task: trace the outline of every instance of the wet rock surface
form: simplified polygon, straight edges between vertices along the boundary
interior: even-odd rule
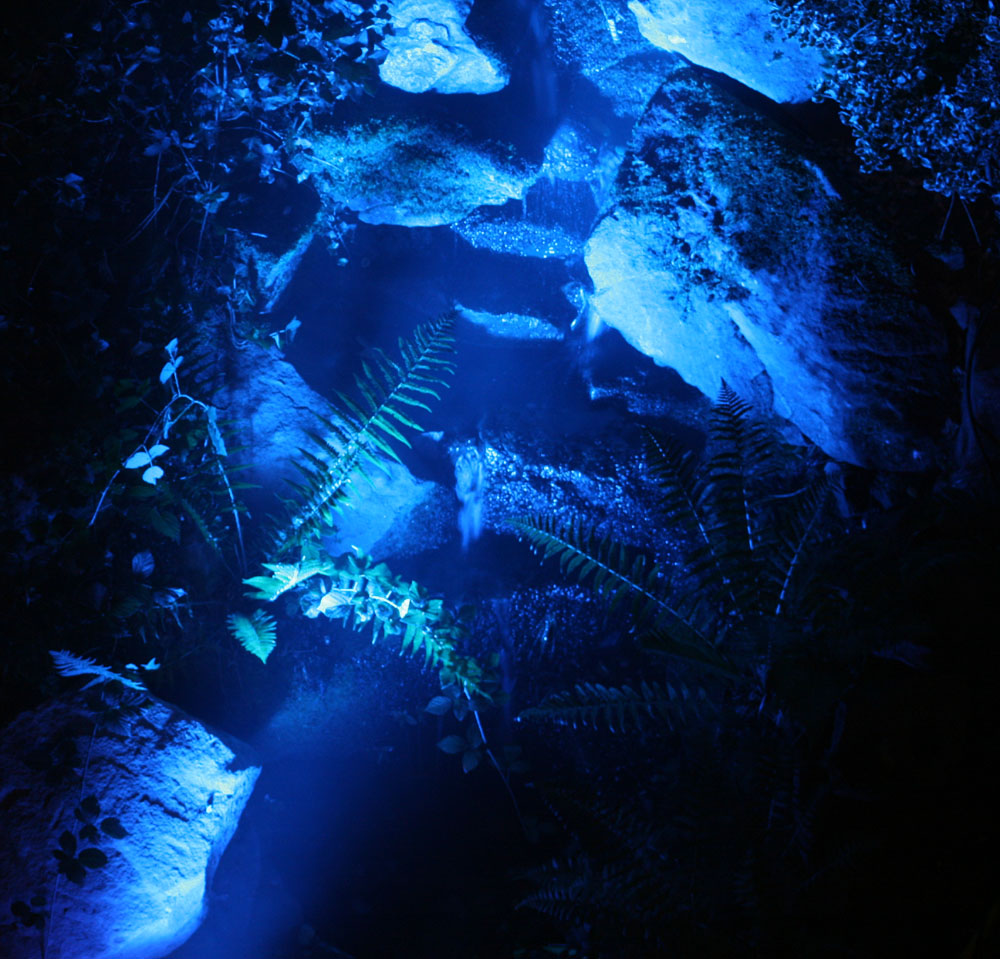
[[[301,166],[314,177],[324,205],[347,206],[365,223],[419,227],[438,226],[455,222],[481,206],[502,204],[512,199],[520,199],[536,176],[532,169],[500,144],[470,141],[458,127],[444,127],[404,118],[383,119],[311,137],[312,152],[301,159]]]

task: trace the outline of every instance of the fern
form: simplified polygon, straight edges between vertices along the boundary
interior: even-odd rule
[[[333,419],[320,417],[323,433],[310,432],[314,450],[301,449],[302,459],[297,465],[303,475],[302,483],[290,483],[296,498],[288,503],[288,515],[274,539],[276,556],[316,538],[335,524],[337,512],[343,507],[351,483],[357,475],[367,477],[366,467],[380,468],[385,459],[400,461],[392,443],[410,444],[403,431],[422,429],[412,417],[417,410],[429,411],[428,400],[438,399],[454,364],[448,356],[454,349],[454,314],[416,328],[411,341],[399,340],[399,360],[390,359],[382,350],[375,350],[356,378],[358,399],[338,395],[339,407]]]
[[[662,570],[641,554],[633,554],[624,546],[608,537],[600,538],[578,518],[565,521],[550,516],[539,515],[512,521],[512,525],[528,542],[533,551],[541,555],[543,560],[557,556],[563,573],[574,574],[582,582],[591,581],[592,587],[609,601],[612,609],[627,601],[636,627],[640,629],[666,623],[679,632],[687,642],[698,643],[707,641],[667,599]]]
[[[521,712],[517,721],[534,720],[546,720],[575,728],[580,725],[596,728],[601,724],[614,733],[626,733],[631,728],[639,730],[651,719],[673,731],[677,726],[686,723],[689,717],[698,716],[707,705],[703,691],[691,694],[686,687],[642,681],[637,690],[628,686],[608,687],[594,683],[579,683],[570,690],[550,695],[537,705]]]
[[[97,663],[94,659],[80,657],[65,650],[49,650],[55,669],[61,675],[67,677],[82,675],[94,677],[81,689],[86,690],[103,683],[117,682],[126,687],[140,691],[145,691],[146,687],[137,680],[131,679],[116,672],[110,668]]]
[[[793,581],[798,577],[797,590],[798,597],[805,597],[808,584],[801,575],[804,558],[808,555],[808,550],[816,536],[828,502],[831,486],[830,481],[824,477],[811,484],[797,496],[793,508],[785,512],[780,526],[776,527],[774,543],[770,558],[773,569],[776,596],[774,601],[773,615],[777,617],[783,614],[792,596]]]
[[[245,594],[250,598],[261,601],[271,602],[287,591],[296,587],[317,575],[331,575],[337,568],[331,559],[303,558],[298,564],[261,564],[272,573],[268,576],[256,576],[242,580],[244,584],[253,587],[255,591]]]
[[[265,662],[276,645],[276,623],[273,617],[257,609],[250,617],[238,613],[230,614],[227,618],[228,627],[233,636],[245,650]]]

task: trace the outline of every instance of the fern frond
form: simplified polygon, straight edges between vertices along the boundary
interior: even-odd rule
[[[575,728],[579,725],[595,728],[605,726],[613,733],[625,733],[631,728],[641,730],[650,722],[667,727],[671,731],[687,722],[689,717],[698,716],[707,703],[703,692],[691,693],[686,687],[642,681],[637,689],[624,685],[620,687],[608,687],[595,683],[581,683],[568,690],[550,695],[537,705],[520,712],[517,721],[534,720],[546,720]]]
[[[238,613],[230,614],[227,618],[228,628],[233,636],[245,650],[265,662],[276,645],[276,621],[269,614],[257,609],[250,617]]]
[[[85,690],[105,682],[117,682],[126,687],[145,692],[146,688],[141,682],[124,676],[107,667],[97,663],[94,659],[81,657],[64,650],[50,650],[50,655],[53,660],[54,667],[59,674],[66,677],[81,675],[94,677],[81,689]]]
[[[707,519],[708,535],[711,542],[711,560],[726,588],[730,607],[742,615],[753,615],[762,611],[759,586],[767,553],[767,530],[758,503],[756,491],[774,472],[776,458],[772,439],[762,425],[753,419],[750,406],[724,383],[711,417],[709,444],[710,454],[704,465],[705,482],[698,505]]]
[[[706,640],[665,597],[662,572],[659,567],[649,563],[643,554],[632,554],[624,545],[606,537],[599,537],[578,518],[564,521],[541,514],[512,521],[512,525],[528,542],[530,547],[545,560],[556,557],[563,573],[574,574],[580,582],[590,581],[592,587],[609,601],[612,609],[625,602],[629,603],[636,628],[647,628],[657,623],[670,622],[694,642]]]
[[[824,477],[806,488],[801,495],[795,499],[794,505],[781,516],[781,522],[775,531],[775,541],[770,553],[776,581],[775,586],[776,597],[773,610],[774,616],[780,616],[789,602],[794,579],[799,576],[803,559],[817,534],[828,502],[831,486],[829,480]],[[804,585],[797,590],[801,594],[804,590]]]
[[[681,525],[694,541],[707,547],[712,546],[699,503],[701,487],[696,474],[694,455],[689,451],[684,451],[674,439],[656,430],[646,428],[644,432],[647,466],[649,474],[661,490],[662,498],[661,507],[668,523]]]
[[[429,410],[428,399],[440,399],[440,393],[455,365],[448,357],[454,347],[454,314],[417,327],[410,341],[399,340],[399,360],[391,360],[383,351],[376,351],[356,378],[358,396],[353,399],[340,394],[336,419],[320,418],[324,434],[311,433],[314,450],[301,450],[301,459],[297,464],[304,482],[292,485],[299,497],[275,539],[275,550],[278,555],[319,536],[334,524],[337,512],[343,507],[350,485],[356,476],[365,476],[365,463],[381,468],[385,460],[400,460],[392,444],[410,445],[402,429],[421,429],[408,413],[413,409]]]
[[[249,598],[268,602],[273,601],[287,591],[296,587],[316,575],[329,575],[336,569],[336,565],[330,560],[304,558],[298,564],[261,564],[271,572],[271,576],[257,576],[242,580],[244,584],[253,587],[255,591],[246,594]]]

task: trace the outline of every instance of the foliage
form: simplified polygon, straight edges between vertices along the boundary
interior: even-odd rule
[[[96,796],[89,795],[82,798],[74,810],[74,816],[78,823],[77,831],[64,830],[59,839],[59,848],[52,851],[58,863],[58,872],[77,885],[83,885],[88,871],[102,868],[108,864],[108,854],[97,845],[104,838],[121,839],[129,835],[118,817],[106,816],[98,822],[102,809]],[[81,841],[90,845],[79,849]]]
[[[272,575],[252,577],[243,582],[254,588],[250,598],[270,602],[291,591],[300,591],[298,609],[306,618],[315,619],[321,616],[341,622],[358,630],[370,628],[373,643],[389,637],[398,638],[401,655],[422,656],[424,666],[438,670],[442,687],[456,686],[465,697],[488,702],[491,682],[487,672],[472,658],[458,652],[466,639],[468,628],[468,611],[454,615],[440,598],[432,597],[418,583],[395,576],[386,565],[361,554],[333,558],[312,544],[304,551],[302,560],[296,564],[266,564]]]
[[[826,53],[829,64],[816,96],[833,98],[838,103],[843,121],[851,128],[863,171],[886,170],[899,156],[927,172],[926,189],[970,199],[1000,191],[995,172],[1000,158],[1000,103],[994,93],[1000,85],[1000,19],[991,5],[974,0],[943,3],[938,0],[894,0],[890,4],[871,0],[773,0],[773,19],[784,31]]]
[[[274,552],[277,556],[312,540],[335,524],[336,513],[345,504],[350,484],[359,477],[367,478],[367,469],[381,469],[384,459],[399,460],[391,442],[410,444],[400,429],[421,430],[411,417],[413,410],[429,410],[428,400],[441,398],[439,394],[454,366],[448,355],[453,349],[454,315],[447,315],[416,328],[411,341],[400,339],[398,362],[377,349],[356,378],[359,397],[355,400],[341,394],[335,419],[324,419],[325,435],[313,434],[314,451],[301,450],[302,460],[296,462],[303,475],[303,483],[293,484],[296,496],[286,503],[288,516],[280,525],[275,538]]]
[[[351,483],[370,479],[369,470],[382,468],[386,460],[400,461],[392,443],[410,444],[403,431],[422,429],[412,417],[415,411],[430,411],[429,400],[438,399],[452,368],[454,315],[449,314],[417,328],[410,340],[399,339],[399,359],[395,361],[379,350],[373,352],[357,377],[358,399],[340,395],[335,419],[325,419],[326,435],[313,434],[314,451],[300,450],[303,482],[292,484],[295,495],[285,500],[286,516],[275,531],[273,551],[277,557],[298,550],[298,560],[262,564],[267,573],[245,579],[251,599],[269,603],[292,591],[300,591],[299,612],[312,620],[322,615],[359,629],[370,627],[373,643],[390,636],[399,638],[401,654],[423,657],[423,666],[438,669],[442,687],[457,687],[463,696],[488,702],[491,680],[475,660],[458,652],[467,637],[467,616],[451,614],[440,598],[431,597],[415,582],[396,577],[387,566],[361,554],[331,557],[319,543],[334,524],[338,510],[349,507]]]
[[[550,694],[518,715],[519,720],[609,731],[643,744],[640,759],[595,780],[588,794],[560,800],[562,819],[571,806],[578,841],[575,853],[538,872],[539,888],[521,903],[590,930],[594,955],[646,955],[651,947],[703,953],[724,944],[723,953],[762,935],[763,923],[794,904],[809,856],[812,817],[828,786],[822,780],[806,782],[801,747],[830,716],[843,687],[818,682],[820,628],[841,621],[814,577],[817,549],[828,529],[829,482],[785,454],[744,403],[725,386],[713,413],[706,456],[700,464],[663,434],[647,431],[647,471],[658,488],[664,525],[682,545],[682,561],[667,564],[590,530],[582,520],[539,516],[518,520],[514,526],[534,550],[598,592],[611,607],[627,613],[646,663],[637,682],[614,684],[584,680]],[[813,701],[803,707],[793,691],[811,683]],[[663,736],[670,736],[670,750],[652,748]],[[832,650],[824,669],[841,666]]]
[[[557,557],[563,570],[592,585],[613,608],[626,607],[643,646],[699,667],[710,667],[718,677],[766,680],[774,622],[793,616],[792,598],[815,605],[822,599],[809,591],[808,546],[815,543],[830,489],[824,477],[811,478],[791,493],[771,495],[767,485],[774,480],[778,459],[776,448],[744,402],[724,385],[711,423],[710,454],[700,471],[669,438],[652,430],[646,434],[650,476],[662,491],[661,510],[665,523],[687,544],[684,562],[669,568],[609,537],[600,537],[579,518],[562,519],[542,515],[515,520],[514,527],[544,559]]]
[[[256,610],[248,617],[239,613],[229,614],[227,621],[230,632],[245,650],[265,662],[276,645],[276,623],[274,618],[260,610]]]
[[[544,699],[536,706],[523,710],[518,717],[521,722],[539,718],[575,728],[579,726],[603,727],[614,733],[627,733],[631,730],[639,731],[652,722],[671,731],[707,711],[703,690],[691,693],[686,687],[677,687],[669,683],[647,682],[643,679],[635,690],[629,686],[613,687],[587,682],[577,684],[570,690],[552,694]]]
[[[139,681],[122,675],[109,668],[99,664],[94,659],[81,657],[64,650],[50,652],[56,672],[65,677],[81,675],[94,677],[82,688],[86,690],[102,683],[117,682],[128,688],[140,691],[145,690],[145,686]]]

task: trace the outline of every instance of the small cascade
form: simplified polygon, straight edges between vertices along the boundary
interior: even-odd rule
[[[459,526],[462,536],[462,546],[464,551],[481,535],[483,522],[483,502],[485,486],[485,467],[482,455],[478,447],[472,443],[461,448],[455,461],[455,493],[462,504],[459,514]]]

